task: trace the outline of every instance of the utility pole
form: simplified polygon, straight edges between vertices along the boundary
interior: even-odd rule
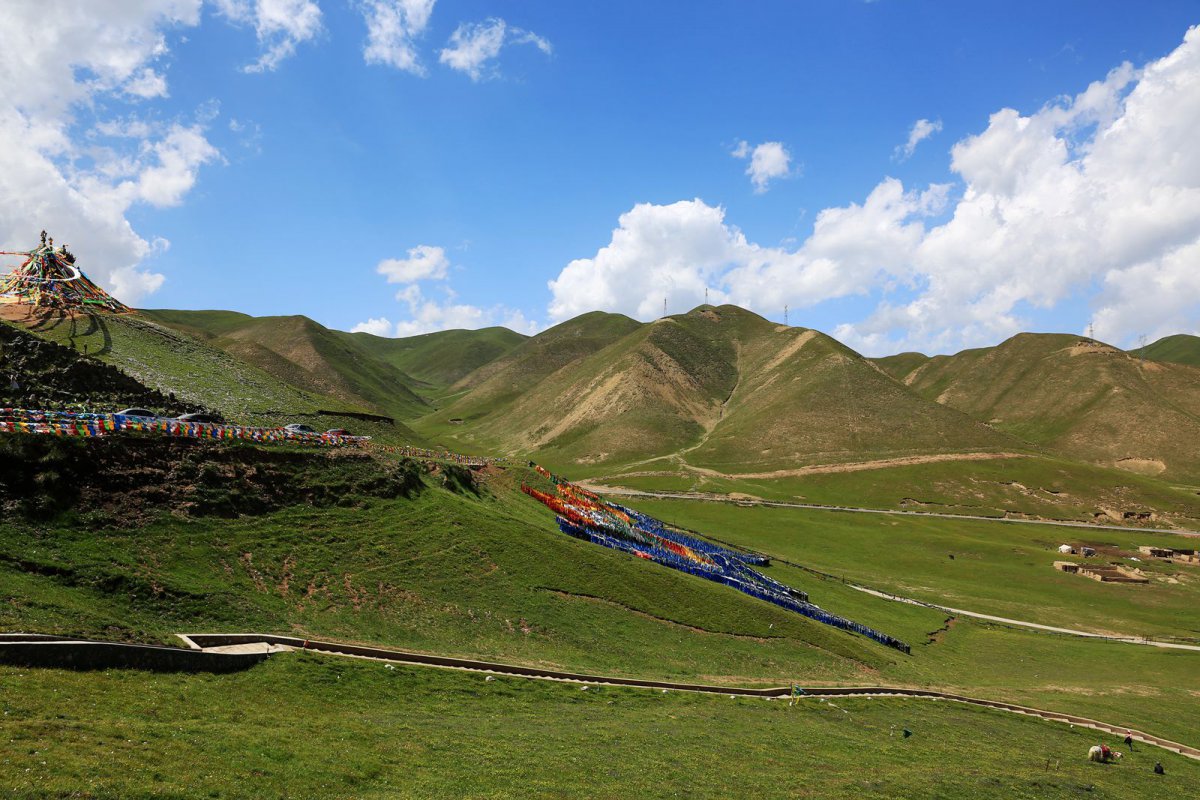
[[[705,298],[704,302],[706,306],[709,304],[709,291],[707,286],[705,289]]]
[[[664,297],[663,304],[663,316],[666,317],[667,315],[667,299],[668,298]]]
[[[789,310],[787,305],[785,305],[785,326],[788,326],[788,310]]]
[[[1089,340],[1094,340],[1094,323],[1089,322],[1087,335]]]

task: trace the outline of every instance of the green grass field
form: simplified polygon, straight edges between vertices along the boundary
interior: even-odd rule
[[[625,674],[770,682],[791,671],[827,681],[877,668],[899,656],[890,651],[719,586],[664,568],[649,569],[634,559],[563,536],[543,508],[514,490],[513,477],[500,473],[494,493],[478,498],[431,487],[412,500],[365,499],[347,508],[298,507],[258,517],[229,520],[167,518],[139,529],[93,529],[77,523],[49,527],[0,525],[0,572],[12,595],[0,608],[0,628],[165,641],[187,630],[295,632],[445,653]]]
[[[200,340],[139,315],[95,315],[75,317],[53,312],[44,315],[40,322],[25,328],[32,334],[113,365],[152,388],[218,411],[237,424],[272,427],[300,421],[321,430],[342,426],[384,442],[422,445],[426,441],[399,422],[392,425],[339,416],[316,415],[317,410],[364,412],[369,408],[302,389]]]
[[[852,698],[800,703],[607,688],[582,691],[578,685],[501,678],[488,683],[479,675],[298,654],[278,656],[250,671],[229,676],[157,675],[135,671],[90,673],[0,668],[3,719],[0,785],[7,797],[490,797],[681,797],[945,798],[1192,797],[1200,780],[1200,764],[1158,749],[1140,746],[1115,766],[1087,763],[1086,748],[1102,740],[1123,749],[1113,736],[950,703]],[[1151,773],[1155,760],[1164,763],[1165,776]]]
[[[1200,567],[1155,561],[1129,562],[1138,545],[1189,547],[1192,540],[1167,534],[1016,525],[979,521],[864,514],[638,498],[637,506],[646,512],[744,546],[899,595],[958,608],[1045,624],[1103,633],[1200,638],[1200,623],[1190,612],[1200,600]],[[1095,561],[1141,568],[1151,580],[1147,585],[1105,584],[1052,569],[1054,560],[1085,560],[1059,554],[1055,548],[1062,543],[1087,544],[1102,549]]]
[[[1200,529],[1200,509],[1196,489],[1126,472],[1049,457],[1025,456],[973,461],[948,461],[758,479],[716,477],[674,468],[669,462],[651,462],[632,469],[627,473],[579,468],[566,474],[592,478],[603,484],[650,491],[740,494],[773,501],[920,511],[978,516],[1026,518]],[[1125,512],[1148,517],[1124,519]]]
[[[496,470],[481,495],[448,491],[427,475],[428,487],[412,499],[355,498],[343,507],[298,506],[254,517],[221,520],[167,515],[142,527],[119,529],[88,513],[48,525],[8,522],[0,526],[0,576],[8,596],[0,606],[0,628],[171,643],[176,632],[261,631],[358,641],[436,653],[617,675],[741,685],[883,684],[941,689],[1087,715],[1189,742],[1200,741],[1200,699],[1192,689],[1200,655],[1015,630],[959,619],[946,630],[946,615],[931,609],[888,602],[781,564],[769,569],[775,576],[809,592],[814,603],[904,639],[914,647],[909,656],[784,611],[721,586],[564,536],[543,507],[516,491],[525,469]],[[889,588],[912,588],[900,578],[925,553],[944,560],[943,546],[957,550],[963,574],[945,584],[1018,619],[1036,617],[1040,604],[1054,598],[1082,617],[1095,599],[1070,605],[1074,594],[1051,587],[1047,555],[1045,585],[1032,581],[1023,557],[1005,569],[977,571],[974,559],[1003,559],[1014,544],[1011,527],[982,522],[963,534],[949,521],[945,527],[880,526],[878,531],[821,528],[845,555],[875,535],[878,570],[864,568],[860,580]],[[740,512],[760,525],[740,525],[742,540],[768,551],[789,541],[786,521],[713,504],[635,504],[670,520],[698,513],[695,527],[736,539],[712,515]],[[1125,631],[1152,617],[1152,608],[1113,601],[1104,606],[1112,628]],[[1186,617],[1195,586],[1147,587],[1174,618]],[[796,560],[832,571],[839,565],[799,547]],[[903,537],[915,555],[887,558],[897,537]],[[1102,599],[1106,586],[1063,575]]]

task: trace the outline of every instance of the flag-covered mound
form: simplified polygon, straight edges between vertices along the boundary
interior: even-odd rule
[[[367,443],[371,437],[313,432],[301,432],[281,427],[268,428],[198,422],[167,418],[149,417],[112,413],[99,413],[9,408],[0,408],[0,433],[23,433],[83,437],[101,437],[116,433],[141,433],[177,438],[213,440],[242,440],[261,444],[278,442],[334,446],[360,446]]]
[[[129,309],[90,280],[75,265],[75,257],[67,249],[66,244],[56,250],[51,238],[48,242],[43,230],[41,245],[30,251],[2,251],[0,255],[17,256],[24,259],[16,269],[0,277],[0,302],[14,303],[51,308],[68,308],[99,309],[115,312],[125,312]]]
[[[661,521],[620,505],[610,502],[534,464],[534,469],[553,484],[555,490],[553,494],[522,484],[522,491],[541,502],[555,512],[560,529],[568,535],[629,553],[638,557],[726,585],[826,624],[861,634],[876,641],[907,653],[909,646],[891,636],[826,611],[809,601],[807,594],[766,576],[751,567],[768,563],[764,557],[728,549],[669,528]]]

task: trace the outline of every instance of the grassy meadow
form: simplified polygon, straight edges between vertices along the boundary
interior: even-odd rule
[[[1190,547],[1193,540],[1168,534],[1008,524],[983,521],[868,514],[639,498],[636,505],[647,513],[746,547],[898,595],[977,612],[1105,634],[1200,639],[1200,623],[1190,611],[1200,600],[1200,567],[1154,560],[1130,561],[1140,545]],[[1064,543],[1097,547],[1099,554],[1090,561],[1105,564],[1115,562],[1142,569],[1151,580],[1147,585],[1107,584],[1060,572],[1051,567],[1056,560],[1086,561],[1080,556],[1062,556],[1055,548]]]
[[[646,797],[979,798],[1124,798],[1194,797],[1200,781],[1200,763],[1155,748],[1139,747],[1115,766],[1086,762],[1086,749],[1102,740],[1121,748],[1114,736],[946,702],[856,698],[799,703],[671,693],[500,678],[489,682],[480,674],[400,667],[308,654],[275,656],[254,670],[232,675],[156,675],[137,671],[85,673],[0,667],[4,747],[0,753],[0,789],[9,797],[307,797],[352,798],[399,797]],[[1153,775],[1154,761],[1163,762],[1166,775]]]
[[[565,474],[595,479],[598,483],[647,491],[733,494],[773,501],[919,511],[976,516],[1038,519],[1200,529],[1200,508],[1195,488],[1113,469],[1050,457],[1026,455],[1021,457],[892,465],[854,471],[834,471],[754,477],[712,475],[676,466],[666,459],[614,471],[578,467]]]
[[[898,636],[913,645],[909,656],[803,618],[719,585],[564,536],[544,508],[515,490],[528,471],[512,467],[492,470],[480,492],[445,489],[433,474],[412,498],[365,497],[330,507],[295,506],[263,515],[220,520],[167,514],[137,527],[117,527],[91,513],[44,523],[9,521],[0,526],[0,580],[7,589],[0,605],[0,628],[169,643],[178,632],[262,631],[355,641],[436,653],[607,674],[738,685],[889,685],[935,688],[1088,715],[1188,742],[1200,741],[1200,698],[1192,689],[1200,655],[1016,630],[946,616],[929,608],[892,603],[777,562],[768,572],[808,593],[822,607]],[[996,611],[1028,619],[1052,589],[1012,592],[1027,557],[1008,570],[974,572],[974,560],[1006,554],[1011,526],[975,522],[974,538],[947,527],[921,551],[946,558],[940,547],[954,548],[964,573],[945,585],[977,592],[969,600],[996,599]],[[636,503],[651,513],[772,552],[790,528],[774,517],[712,504],[665,504]],[[878,545],[879,559],[853,576],[869,584],[902,589],[910,563]],[[1148,617],[1148,609],[1112,601],[1106,608],[1113,628],[1127,630]],[[886,536],[921,542],[925,519],[879,529]],[[1175,618],[1194,588],[1180,583],[1159,596]],[[804,549],[777,553],[831,572],[838,566]],[[854,528],[822,531],[854,552]],[[684,517],[737,511],[737,537],[724,519]],[[1161,588],[1104,586],[1072,577],[1086,591]],[[971,548],[984,548],[994,528],[997,543],[973,557]]]
[[[342,426],[390,443],[424,444],[424,440],[399,421],[394,425],[369,422],[347,417],[316,415],[317,409],[358,412],[371,411],[364,403],[331,397],[297,385],[181,331],[177,331],[140,314],[122,315],[71,315],[60,312],[47,312],[18,326],[41,338],[68,347],[80,354],[111,364],[151,388],[218,411],[237,424],[272,427],[301,421],[321,430]],[[285,373],[298,368],[275,364],[276,372]],[[117,408],[95,408],[101,411]]]

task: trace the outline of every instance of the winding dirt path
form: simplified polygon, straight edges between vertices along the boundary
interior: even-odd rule
[[[1080,637],[1182,650],[1200,651],[1200,645],[1158,641],[1150,639],[1119,635],[1108,635],[1029,622],[944,606],[895,595],[852,583],[846,583],[851,588],[886,600],[936,609],[948,613],[1014,626]]]
[[[715,502],[742,505],[854,513],[918,516],[958,520],[973,520],[1002,523],[1051,526],[1097,530],[1111,530],[1129,533],[1160,533],[1200,539],[1200,531],[1181,529],[1140,528],[1063,520],[1040,520],[908,510],[888,509],[764,500],[736,495],[726,495],[696,492],[663,492],[642,490],[598,483],[598,478],[575,481],[575,484],[601,495]]]

